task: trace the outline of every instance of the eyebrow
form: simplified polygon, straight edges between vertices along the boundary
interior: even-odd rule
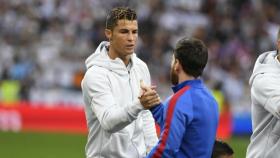
[[[126,28],[122,28],[118,31],[129,31],[131,30]],[[138,31],[138,29],[133,29],[132,32]]]

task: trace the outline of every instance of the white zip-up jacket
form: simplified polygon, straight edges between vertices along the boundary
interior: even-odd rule
[[[251,137],[251,141],[248,147],[246,158],[280,158],[280,62],[276,59],[277,51],[272,51],[261,54],[258,58],[255,64],[254,70],[249,82],[251,87],[252,113],[252,117],[253,133]]]
[[[158,141],[156,133],[155,124],[152,114],[148,110],[144,110],[139,101],[138,96],[140,92],[140,80],[143,80],[146,84],[150,85],[150,74],[146,64],[138,58],[137,58],[135,54],[131,55],[131,64],[130,68],[127,68],[121,59],[117,58],[113,60],[109,58],[107,47],[110,43],[103,41],[96,50],[86,61],[87,71],[82,82],[82,88],[85,105],[85,111],[88,129],[89,131],[86,147],[86,154],[87,158],[140,158],[145,157],[147,153]]]

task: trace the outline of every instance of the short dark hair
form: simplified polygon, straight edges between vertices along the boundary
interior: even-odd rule
[[[120,20],[124,19],[131,20],[135,20],[137,19],[137,15],[135,11],[135,10],[132,9],[127,7],[115,7],[117,8],[113,8],[107,16],[106,21],[106,29],[113,30],[116,25],[117,25],[117,21]]]
[[[220,158],[222,156],[226,156],[224,155],[230,156],[234,154],[234,151],[233,150],[227,143],[220,140],[215,140],[214,146],[213,149],[211,158]]]
[[[174,53],[175,59],[178,59],[183,68],[183,69],[187,74],[195,77],[196,78],[202,75],[202,73],[207,63],[208,59],[208,52],[207,48],[203,42],[201,40],[193,38],[187,38],[185,37],[178,41],[175,47]]]

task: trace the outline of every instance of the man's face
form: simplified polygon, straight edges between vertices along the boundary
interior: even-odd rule
[[[179,81],[179,80],[176,70],[175,65],[175,61],[176,61],[174,56],[173,54],[171,65],[170,76],[171,82],[173,85],[177,85]]]
[[[138,24],[136,20],[118,20],[116,25],[111,32],[111,34],[109,38],[110,42],[110,49],[113,49],[113,51],[112,51],[115,57],[119,57],[122,59],[124,59],[127,55],[131,55],[133,53],[136,46],[136,44],[138,36]]]

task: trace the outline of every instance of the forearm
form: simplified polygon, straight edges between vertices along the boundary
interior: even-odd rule
[[[155,123],[151,113],[149,110],[146,110],[142,111],[141,115],[143,122],[143,130],[144,134],[145,142],[147,149],[148,150],[150,151],[152,147],[154,147],[158,141],[158,139],[156,131]]]
[[[158,123],[161,127],[163,123],[163,115],[164,107],[162,103],[160,103],[160,104],[150,109],[151,113],[152,113],[153,117],[157,124]]]
[[[104,110],[100,108],[94,108],[93,111],[98,111],[97,114],[98,119],[100,122],[103,129],[111,133],[116,132],[124,128],[125,127],[137,118],[138,114],[143,110],[143,108],[140,104],[139,101],[136,101],[130,105],[127,105],[127,106],[123,108],[116,105],[114,106],[108,107],[105,109]]]

